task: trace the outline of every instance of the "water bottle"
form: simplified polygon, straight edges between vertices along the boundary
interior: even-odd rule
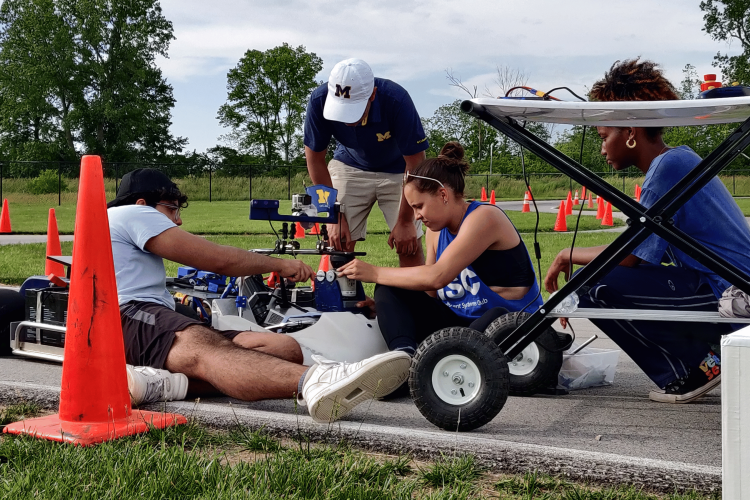
[[[579,298],[577,294],[573,292],[562,300],[551,312],[562,314],[569,314],[574,312],[577,310],[579,303]],[[557,292],[553,292],[550,296],[551,299]]]

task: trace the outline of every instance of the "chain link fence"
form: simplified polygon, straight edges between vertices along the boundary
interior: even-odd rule
[[[106,197],[113,199],[123,175],[135,169],[147,167],[161,170],[175,182],[191,201],[248,201],[254,198],[281,199],[291,200],[292,194],[301,192],[312,183],[305,166],[255,165],[224,165],[104,163]],[[28,203],[67,204],[76,202],[80,164],[76,162],[0,162],[0,199],[7,198],[12,202]],[[522,174],[484,174],[467,175],[465,195],[468,199],[480,198],[482,186],[489,193],[494,190],[497,199],[522,199],[526,188]],[[568,177],[557,173],[531,173],[527,174],[534,196],[539,199],[566,197],[568,190],[580,189],[580,185],[571,181]],[[642,184],[644,177],[640,172],[632,170],[620,173],[604,172],[596,173],[608,182],[627,194],[633,193],[636,184]],[[738,170],[719,176],[733,196],[750,196],[750,170]]]

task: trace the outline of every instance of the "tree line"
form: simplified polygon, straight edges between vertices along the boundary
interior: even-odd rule
[[[307,101],[312,90],[324,82],[314,79],[324,66],[321,58],[303,46],[293,47],[286,43],[265,51],[249,49],[227,75],[227,100],[217,111],[217,118],[228,130],[219,144],[203,152],[185,151],[187,138],[173,136],[169,129],[174,103],[173,90],[156,63],[157,56],[167,57],[170,43],[175,39],[172,25],[156,0],[4,0],[0,6],[0,160],[7,162],[40,161],[77,161],[81,154],[99,154],[108,162],[179,164],[192,174],[210,169],[224,175],[243,175],[245,165],[304,165],[302,129]],[[443,143],[456,139],[464,145],[474,173],[518,174],[524,165],[530,172],[554,172],[552,168],[490,127],[459,111],[460,100],[439,107],[431,116],[422,119],[431,146],[427,155],[436,155]],[[743,53],[735,56],[718,53],[713,60],[727,80],[750,84],[750,0],[704,0],[699,5],[704,14],[704,31],[717,41],[740,41]],[[559,128],[530,123],[527,127],[588,168],[600,172],[610,170],[599,153],[600,143],[596,131],[579,127]],[[669,145],[687,144],[704,156],[731,132],[733,125],[670,128],[664,136]],[[502,95],[528,80],[527,75],[499,65],[494,90],[484,89],[484,96]],[[682,98],[691,99],[697,97],[699,80],[694,67],[687,64],[678,89]],[[467,97],[479,97],[477,88],[468,88],[448,69],[448,83],[467,92]],[[11,163],[4,175],[28,175],[33,166]],[[732,168],[748,168],[750,162],[743,158],[733,163]]]

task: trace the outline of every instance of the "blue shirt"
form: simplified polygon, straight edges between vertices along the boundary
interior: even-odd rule
[[[403,157],[425,151],[429,145],[416,109],[409,95],[403,87],[387,79],[375,78],[376,96],[371,105],[366,125],[349,126],[340,122],[326,120],[322,114],[327,95],[327,83],[317,88],[312,94],[307,107],[304,128],[304,144],[315,152],[325,151],[332,136],[339,143],[334,154],[334,159],[361,170],[388,173],[403,173],[405,169],[405,161]]]
[[[529,313],[535,312],[543,303],[535,277],[533,284],[523,298],[516,300],[508,300],[500,296],[481,280],[470,264],[449,284],[437,291],[438,298],[459,316],[470,319],[478,319],[486,312],[495,307],[504,307],[511,312],[518,311],[529,305],[527,309]],[[457,236],[444,227],[439,234],[436,252],[436,261],[439,261],[442,254],[448,246]],[[479,202],[473,201],[469,206],[461,222],[478,207],[483,205]]]
[[[718,178],[714,177],[710,182],[678,209],[673,218],[675,226],[701,243],[746,273],[750,273],[750,227],[740,209],[725,186]],[[700,157],[687,146],[680,146],[672,149],[654,159],[648,169],[641,193],[641,204],[649,208],[701,161]],[[666,253],[667,259],[676,265],[700,272],[710,284],[717,299],[731,284],[683,252],[656,235],[650,235],[633,253],[638,257],[652,264],[659,265]]]
[[[127,205],[108,209],[108,215],[119,304],[124,304],[131,301],[153,302],[175,310],[174,300],[166,288],[166,275],[163,259],[159,256],[149,252],[145,248],[146,243],[152,238],[177,225],[162,213],[151,206]]]

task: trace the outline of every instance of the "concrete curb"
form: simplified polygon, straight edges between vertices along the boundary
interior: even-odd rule
[[[347,421],[337,422],[327,426],[314,423],[303,408],[298,415],[256,410],[246,407],[244,402],[222,398],[207,402],[189,402],[185,401],[147,405],[144,409],[180,413],[202,424],[223,429],[230,429],[239,425],[252,429],[263,428],[272,434],[297,439],[333,443],[345,440],[359,448],[393,454],[408,454],[420,459],[435,459],[444,454],[471,454],[492,471],[508,473],[523,473],[537,471],[572,480],[612,486],[633,486],[664,493],[696,491],[710,493],[721,490],[721,467],[710,467],[684,463],[630,457],[613,454],[486,439],[480,434],[417,430]],[[0,382],[0,402],[7,404],[30,400],[46,408],[56,408],[59,401],[59,388],[34,384]]]

